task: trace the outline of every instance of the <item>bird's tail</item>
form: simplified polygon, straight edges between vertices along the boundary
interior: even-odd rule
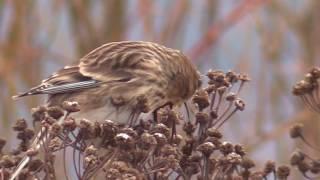
[[[22,93],[12,96],[12,99],[15,100],[21,97],[32,95],[34,95],[30,92],[24,92],[26,93]]]
[[[45,127],[42,127],[40,131],[37,135],[33,142],[32,143],[30,147],[37,151],[41,148],[42,144],[46,143],[47,139],[48,139],[48,135],[47,130]],[[17,166],[17,167],[11,176],[10,175],[10,180],[13,180],[18,177],[18,176],[21,172],[24,167],[30,162],[31,158],[29,156],[25,156],[20,162]]]

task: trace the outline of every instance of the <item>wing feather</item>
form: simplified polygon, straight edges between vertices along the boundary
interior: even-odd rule
[[[118,82],[122,83],[132,80],[139,80],[146,81],[149,79],[157,79],[157,77],[163,73],[161,64],[158,59],[164,59],[166,54],[170,49],[163,46],[156,45],[153,43],[125,41],[126,42],[115,42],[106,44],[94,50],[82,58],[80,60],[80,64],[77,66],[68,66],[55,73],[48,78],[42,81],[40,85],[35,87],[24,93],[19,94],[13,97],[14,98],[39,94],[55,94],[72,92],[90,88],[95,88],[100,86],[101,84]]]

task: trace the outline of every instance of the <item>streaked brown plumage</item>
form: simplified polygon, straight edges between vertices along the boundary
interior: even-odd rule
[[[75,115],[79,117],[97,120],[103,120],[107,118],[117,121],[121,123],[126,123],[133,106],[137,103],[137,97],[142,96],[147,97],[147,104],[151,112],[164,104],[171,103],[174,105],[180,105],[190,97],[199,86],[199,76],[196,70],[186,57],[180,51],[168,48],[158,44],[150,42],[136,41],[124,41],[122,42],[114,42],[103,45],[99,47],[80,59],[79,65],[66,67],[42,82],[42,84],[25,93],[18,95],[18,97],[37,94],[49,94],[48,106],[59,105],[64,101],[77,101],[81,107],[81,112]],[[111,100],[120,98],[125,102],[123,106],[115,108],[112,105]],[[82,85],[76,85],[83,82],[88,82],[88,84]],[[70,88],[67,86],[75,86],[75,88]],[[53,86],[56,90],[50,90]],[[104,114],[98,113],[103,111]],[[96,117],[89,117],[94,115]]]

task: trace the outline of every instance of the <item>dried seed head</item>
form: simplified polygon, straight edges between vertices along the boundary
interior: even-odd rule
[[[185,145],[182,146],[181,151],[184,155],[190,156],[192,153],[194,145],[196,140],[193,138],[188,137],[188,138],[185,139]]]
[[[287,178],[290,174],[290,168],[288,166],[284,165],[280,166],[277,168],[277,177],[280,179],[287,179]]]
[[[207,73],[206,75],[209,79],[214,81],[221,82],[224,80],[225,76],[224,72],[221,70],[212,70],[210,69]]]
[[[251,80],[247,74],[239,74],[238,78],[240,81],[247,82]]]
[[[40,122],[41,121],[45,118],[46,114],[47,108],[43,106],[39,106],[35,108],[34,108],[31,110],[32,114],[33,120],[36,121]]]
[[[69,117],[67,118],[66,118],[62,124],[63,131],[64,130],[69,131],[74,131],[76,129],[77,125],[74,118],[70,117]]]
[[[164,134],[168,139],[170,136],[170,129],[168,127],[161,123],[156,124],[151,130],[152,135],[153,134],[155,133],[159,133]]]
[[[40,169],[38,168],[41,168],[44,164],[42,160],[38,159],[34,159],[30,161],[28,165],[29,172],[30,171],[36,171]]]
[[[61,118],[64,114],[64,113],[63,109],[57,106],[52,106],[54,107],[49,107],[47,110],[48,115],[57,120]]]
[[[86,119],[81,119],[79,125],[79,129],[80,127],[79,133],[80,133],[82,138],[84,139],[88,139],[96,137],[95,127],[93,123],[90,121]]]
[[[249,169],[254,167],[255,165],[255,163],[250,159],[246,157],[242,158],[241,166],[245,169]]]
[[[121,172],[125,172],[127,171],[129,167],[127,163],[123,161],[114,161],[113,163],[112,161],[111,167],[120,171]]]
[[[228,82],[232,83],[236,83],[238,80],[238,76],[235,72],[231,71],[228,71],[226,74],[226,78]]]
[[[123,128],[119,130],[119,133],[124,133],[129,135],[130,136],[134,139],[138,137],[138,135],[136,131],[131,128]]]
[[[195,103],[198,107],[200,111],[201,111],[207,107],[209,106],[209,96],[207,92],[208,91],[206,91],[202,89],[198,90],[197,90],[192,99],[192,102]]]
[[[305,73],[304,79],[305,81],[311,83],[312,84],[315,80],[311,73],[307,73],[306,75]]]
[[[220,141],[221,140],[215,137],[209,137],[205,139],[205,142],[210,142],[214,144],[217,148],[221,148],[220,147],[222,144],[222,142]]]
[[[200,163],[202,159],[202,158],[200,154],[194,154],[190,156],[189,155],[188,160],[191,162],[196,163]]]
[[[214,137],[220,139],[222,138],[222,133],[220,132],[215,128],[211,127],[212,128],[208,128],[206,133],[208,133],[206,134],[210,137]]]
[[[91,155],[84,157],[84,167],[85,169],[92,166],[92,165],[96,165],[98,162],[98,157],[94,155]]]
[[[227,94],[226,99],[228,101],[232,101],[236,100],[237,96],[235,93],[229,92],[231,93]]]
[[[183,137],[179,134],[175,134],[177,135],[174,135],[172,139],[172,143],[178,145],[179,146],[183,140]]]
[[[219,157],[217,160],[216,158],[216,163],[218,167],[224,168],[228,166],[229,164],[229,163],[226,157],[224,156]]]
[[[312,92],[314,88],[313,84],[307,81],[303,80],[302,80],[297,83],[296,84],[293,88],[293,94],[297,96],[298,96]]]
[[[244,101],[239,98],[238,97],[235,101],[235,105],[238,110],[243,111],[245,107],[245,105]]]
[[[218,118],[218,113],[215,111],[210,111],[210,115],[212,119],[214,119]]]
[[[219,70],[214,70],[210,69],[207,73],[206,76],[210,79],[215,79],[216,77],[219,73],[223,74],[223,71]]]
[[[297,165],[305,159],[305,155],[300,151],[296,151],[292,153],[290,160],[290,164],[293,166]]]
[[[113,134],[117,133],[119,129],[116,123],[110,120],[106,120],[102,122],[100,126],[101,126],[102,132],[102,134],[106,135],[109,134]]]
[[[167,143],[167,139],[165,135],[161,133],[155,133],[152,135],[156,138],[157,144],[158,146],[162,146]]]
[[[227,86],[222,86],[218,88],[217,91],[218,92],[220,96],[226,92],[227,88]]]
[[[13,128],[14,131],[22,131],[26,129],[27,128],[27,124],[25,119],[21,118],[23,119],[18,119],[14,125]]]
[[[180,157],[180,153],[178,149],[177,150],[177,146],[173,145],[171,145],[167,144],[163,146],[160,151],[161,155],[165,157],[172,155],[173,155],[177,158]]]
[[[230,153],[234,152],[234,148],[232,144],[229,142],[223,142],[220,146],[219,148],[221,153],[225,155],[229,154]]]
[[[84,152],[85,154],[85,156],[96,155],[97,155],[98,149],[96,148],[92,145],[90,145],[90,146],[86,148]]]
[[[216,148],[214,144],[210,142],[206,142],[201,144],[197,147],[197,151],[201,152],[204,156],[209,157],[214,150],[216,150]]]
[[[109,120],[105,120],[100,124],[101,132],[101,136],[104,148],[111,144],[114,144],[114,138],[117,134],[119,130],[119,127],[113,121]]]
[[[55,123],[51,125],[49,129],[49,134],[52,138],[57,136],[62,132],[62,128],[60,124],[56,123]]]
[[[77,112],[80,111],[80,106],[77,102],[65,101],[62,103],[62,108],[69,113]]]
[[[310,70],[310,74],[314,77],[312,78],[319,79],[320,77],[320,67],[314,67]]]
[[[148,133],[143,133],[141,136],[141,138],[139,142],[140,142],[140,147],[143,149],[147,150],[156,145],[157,143],[157,142],[156,138],[152,135]]]
[[[235,153],[240,154],[238,155],[242,156],[246,155],[246,153],[242,145],[238,144],[237,143],[234,147],[234,149]]]
[[[183,130],[186,134],[190,136],[194,133],[196,128],[191,122],[188,122],[183,125]]]
[[[273,172],[275,172],[276,168],[275,170],[276,167],[275,162],[270,160],[268,160],[265,165],[264,168],[263,172],[264,172],[265,175],[267,175]]]
[[[293,138],[297,138],[302,136],[303,126],[302,124],[297,124],[293,125],[290,129],[289,134],[290,132],[290,137]]]
[[[47,116],[47,118],[46,116],[42,122],[41,120],[41,124],[43,127],[47,127],[55,123],[57,120],[50,116]]]
[[[124,150],[127,150],[132,148],[134,144],[134,142],[131,136],[127,134],[123,133],[120,133],[115,136],[115,141],[118,146]]]
[[[241,163],[242,157],[239,155],[233,152],[231,153],[229,153],[226,157],[227,160],[229,164],[237,165]]]
[[[208,94],[214,93],[216,90],[217,89],[215,85],[210,85],[204,89]]]
[[[143,130],[150,130],[152,123],[150,120],[141,120],[139,124],[142,129],[143,127]]]
[[[20,132],[17,134],[17,138],[24,141],[28,141],[32,139],[35,133],[34,132],[32,129],[28,129],[29,128],[25,129],[26,130]]]
[[[196,122],[203,125],[207,124],[209,120],[209,115],[207,113],[203,112],[197,112],[195,116],[196,118]]]
[[[62,145],[62,140],[57,137],[56,137],[51,140],[50,141],[49,146],[48,146],[50,151],[53,152],[59,149]]]
[[[108,169],[104,169],[105,175],[105,180],[114,180],[121,179],[121,172],[120,174],[119,170],[112,168],[106,168]]]

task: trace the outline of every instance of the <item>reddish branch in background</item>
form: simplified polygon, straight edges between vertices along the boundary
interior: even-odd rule
[[[218,38],[223,33],[231,26],[235,24],[240,20],[247,14],[254,10],[265,3],[269,1],[267,0],[243,0],[236,8],[232,10],[230,14],[229,14],[223,19],[217,22],[213,23],[213,24],[205,34],[200,39],[197,43],[191,47],[189,51],[187,51],[191,59],[195,59],[199,57],[202,53],[208,49],[211,44],[215,43]]]

